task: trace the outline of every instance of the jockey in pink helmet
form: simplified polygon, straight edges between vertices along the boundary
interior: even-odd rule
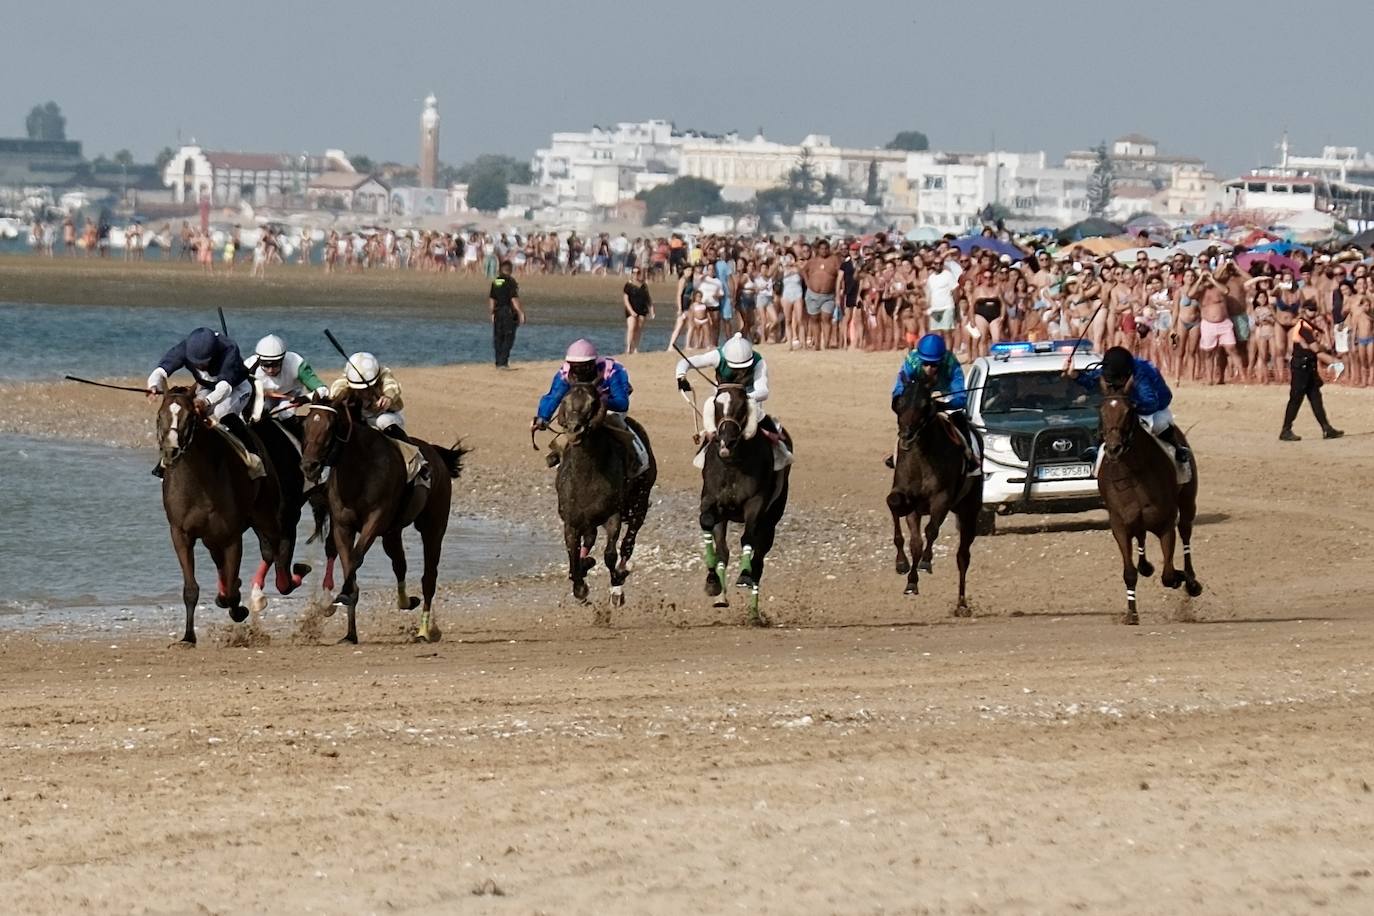
[[[630,476],[634,478],[648,469],[648,454],[642,443],[625,422],[632,388],[627,370],[614,359],[599,357],[594,344],[585,338],[573,342],[567,350],[564,363],[554,374],[549,391],[540,399],[531,429],[545,429],[556,413],[560,404],[574,384],[595,384],[606,408],[605,427],[627,447],[630,459]],[[547,463],[552,468],[561,460],[561,451],[551,442]]]

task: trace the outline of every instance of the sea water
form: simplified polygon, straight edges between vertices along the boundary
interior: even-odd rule
[[[149,474],[157,455],[152,451],[0,435],[0,627],[56,622],[128,619],[179,627],[182,616],[180,568],[170,542],[159,482]],[[550,533],[512,524],[459,515],[451,519],[440,567],[441,582],[524,573],[562,554]],[[393,579],[388,558],[378,548],[371,551],[359,575],[361,587],[390,589]],[[213,564],[203,546],[197,548],[196,563],[202,604],[210,615],[225,615],[213,605],[216,578]],[[297,559],[316,567],[308,581],[313,587],[323,572],[323,546],[304,544],[312,525],[307,508],[298,539]],[[412,592],[418,594],[421,568],[419,536],[408,530],[405,537]],[[241,577],[247,584],[260,558],[252,531],[246,533]],[[268,598],[281,607],[269,577]]]

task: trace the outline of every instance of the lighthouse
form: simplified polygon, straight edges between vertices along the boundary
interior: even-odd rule
[[[437,108],[437,98],[431,93],[426,97],[421,118],[421,136],[419,166],[419,183],[421,187],[428,188],[436,187],[438,164],[439,132],[440,117]]]

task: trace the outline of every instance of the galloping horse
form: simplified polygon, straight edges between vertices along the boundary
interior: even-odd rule
[[[442,634],[433,619],[432,606],[443,537],[447,528],[452,492],[451,479],[460,475],[462,458],[469,451],[458,444],[448,450],[414,438],[409,441],[420,450],[432,472],[428,484],[408,482],[406,463],[394,440],[364,423],[354,400],[346,394],[333,402],[311,404],[306,418],[301,466],[307,481],[317,481],[325,467],[332,468],[326,485],[331,531],[344,580],[332,606],[347,608],[348,628],[343,641],[356,644],[357,572],[374,540],[380,536],[395,575],[398,610],[414,610],[421,601],[408,596],[402,531],[412,524],[422,537],[424,570],[421,578],[423,606],[416,637],[420,641],[438,641]]]
[[[983,483],[981,474],[969,475],[963,447],[951,425],[942,418],[928,381],[918,375],[893,404],[898,420],[898,445],[892,488],[886,500],[893,519],[893,538],[897,553],[895,571],[908,576],[904,594],[918,595],[919,570],[932,571],[933,547],[947,513],[953,511],[958,522],[959,542],[956,555],[959,577],[958,602],[953,616],[968,617],[971,613],[966,597],[966,578],[982,499]],[[910,561],[906,555],[901,523],[906,518],[912,546]],[[925,544],[922,548],[921,517],[930,516],[924,530]]]
[[[717,599],[716,607],[728,607],[728,599],[723,596],[729,556],[728,522],[742,523],[740,570],[736,585],[750,590],[748,621],[751,625],[768,625],[759,610],[760,590],[766,554],[771,550],[787,501],[791,465],[775,470],[774,444],[759,431],[755,409],[743,384],[720,384],[713,398],[715,437],[705,448],[699,522],[702,532],[707,571],[704,591]],[[790,453],[793,447],[790,437],[784,429],[780,438]]]
[[[1189,597],[1201,595],[1203,587],[1194,574],[1190,541],[1195,518],[1198,486],[1196,461],[1190,456],[1188,482],[1179,484],[1176,462],[1153,437],[1145,433],[1129,398],[1129,390],[1104,386],[1099,418],[1103,441],[1103,456],[1098,473],[1098,488],[1108,511],[1111,528],[1122,555],[1127,604],[1124,624],[1139,624],[1136,597],[1138,575],[1151,576],[1153,568],[1146,558],[1145,536],[1148,531],[1159,539],[1163,556],[1162,585],[1174,590],[1183,584]],[[1175,536],[1182,539],[1184,566],[1182,578],[1174,567]],[[1176,432],[1180,446],[1187,446],[1181,431]],[[1133,542],[1137,545],[1138,563],[1132,555]]]
[[[604,424],[607,409],[594,383],[574,383],[559,406],[558,419],[566,437],[556,481],[559,514],[562,518],[574,598],[585,603],[588,593],[586,574],[596,563],[590,554],[596,540],[598,526],[604,530],[606,541],[603,559],[610,575],[611,605],[624,605],[624,584],[637,537],[646,517],[658,467],[646,432],[637,422],[627,417],[625,422],[642,441],[649,458],[648,470],[630,479],[625,447]],[[594,622],[603,625],[610,623],[610,611],[597,609]]]
[[[291,565],[294,531],[288,539],[282,530],[282,498],[279,477],[270,459],[263,459],[267,475],[254,480],[233,447],[198,415],[193,389],[175,386],[164,393],[157,416],[157,435],[163,466],[162,496],[172,540],[182,571],[186,624],[182,645],[195,645],[194,614],[199,595],[194,566],[194,543],[204,542],[219,572],[216,605],[229,609],[231,619],[241,623],[250,613],[241,603],[239,571],[242,557],[242,534],[251,527],[257,532],[262,557],[261,578],[265,578],[267,566],[275,565],[277,591],[287,595],[298,586],[309,567]]]

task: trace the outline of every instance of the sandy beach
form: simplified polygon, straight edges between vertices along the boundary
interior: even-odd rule
[[[949,530],[918,598],[905,598],[893,567],[882,455],[892,436],[886,397],[897,358],[772,351],[773,411],[792,430],[798,453],[791,505],[763,586],[771,630],[742,629],[742,602],[719,611],[702,595],[689,420],[664,354],[631,356],[635,413],[655,438],[660,482],[621,609],[606,629],[568,598],[561,555],[517,578],[440,584],[441,644],[417,647],[404,640],[409,617],[385,609],[390,591],[363,593],[359,648],[335,646],[342,619],[268,620],[266,639],[239,640],[217,608],[202,611],[200,649],[169,650],[179,613],[158,633],[4,631],[0,638],[0,807],[10,827],[0,839],[0,891],[14,912],[614,912],[1103,912],[1370,911],[1374,906],[1374,773],[1367,736],[1374,713],[1374,616],[1369,609],[1374,498],[1362,483],[1374,468],[1371,392],[1327,389],[1329,410],[1348,438],[1278,446],[1282,388],[1183,388],[1174,404],[1200,458],[1201,496],[1195,559],[1208,591],[1196,601],[1142,582],[1140,628],[1122,628],[1118,556],[1102,515],[1002,518],[997,535],[975,543],[969,583],[975,618],[954,621]],[[403,376],[411,431],[476,449],[456,491],[456,510],[558,527],[550,473],[529,445],[526,425],[553,364],[523,364],[508,374],[481,365],[406,370]],[[137,397],[47,382],[0,386],[0,432],[151,446],[153,409]],[[592,597],[605,601],[606,577],[596,569]],[[172,551],[154,577],[177,577]],[[147,512],[162,512],[151,482]]]

